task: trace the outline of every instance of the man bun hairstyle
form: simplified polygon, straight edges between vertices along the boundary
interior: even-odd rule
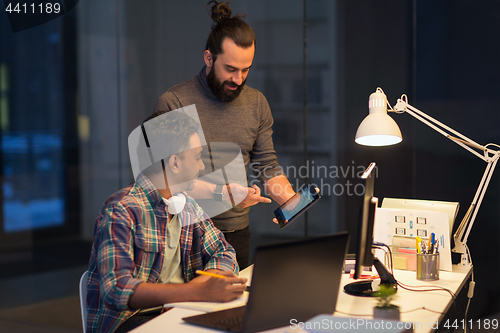
[[[242,48],[247,48],[256,44],[256,38],[253,29],[245,22],[241,19],[246,15],[240,14],[231,17],[232,12],[228,2],[218,2],[214,0],[208,2],[207,7],[211,6],[210,11],[211,18],[213,19],[214,23],[206,44],[206,50],[210,51],[215,62],[217,55],[223,53],[222,44],[225,38],[229,38],[238,46]]]
[[[214,22],[214,27],[216,23],[217,23],[222,19],[227,19],[231,17],[231,13],[232,13],[231,9],[229,6],[230,1],[228,2],[224,2],[218,3],[217,1],[213,0],[207,4],[207,8],[210,4],[214,3],[210,11],[211,18],[212,18]],[[244,17],[243,13],[235,16],[240,18]]]

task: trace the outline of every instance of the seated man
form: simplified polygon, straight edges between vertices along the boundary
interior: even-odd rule
[[[148,138],[143,124],[142,131],[147,146],[156,132],[161,131],[162,147],[169,153],[160,161],[151,160],[137,177],[135,182],[110,196],[103,206],[97,219],[94,231],[94,239],[89,266],[87,323],[89,332],[125,332],[152,318],[151,311],[143,310],[158,307],[165,303],[184,301],[230,301],[243,294],[246,280],[235,275],[238,271],[235,252],[221,233],[192,198],[183,192],[192,189],[200,170],[205,169],[200,157],[202,149],[195,121],[183,112],[172,111],[152,118],[148,123]],[[205,270],[224,275],[228,278],[196,277],[196,270]],[[150,152],[142,152],[143,156],[152,156]],[[153,312],[158,315],[159,310]]]

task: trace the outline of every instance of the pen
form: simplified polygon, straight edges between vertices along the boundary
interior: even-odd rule
[[[420,236],[417,236],[416,239],[416,245],[417,253],[421,253],[421,247],[420,242],[421,244],[421,240]]]
[[[438,248],[439,250],[439,239],[436,240],[436,245],[435,249],[437,251],[435,251],[437,255],[439,252]]]
[[[218,274],[213,273],[200,270],[196,270],[196,274],[210,276],[210,277],[221,278],[226,278],[226,276]]]
[[[431,236],[429,240],[429,254],[433,254],[433,251],[436,239],[435,238],[435,234],[433,233],[431,233]]]

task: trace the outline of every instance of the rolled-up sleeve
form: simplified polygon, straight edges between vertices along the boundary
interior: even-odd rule
[[[224,271],[232,271],[236,274],[238,273],[239,269],[236,258],[236,253],[234,249],[225,239],[224,235],[213,224],[208,218],[207,220],[201,222],[200,225],[204,230],[203,235],[203,250],[210,259],[205,265],[204,269],[216,269]]]

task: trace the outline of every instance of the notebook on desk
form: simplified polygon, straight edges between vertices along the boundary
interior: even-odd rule
[[[255,253],[250,295],[246,306],[183,318],[187,323],[231,332],[248,333],[289,325],[291,319],[295,319],[299,322],[304,322],[319,314],[331,314],[335,312],[344,259],[348,245],[348,234],[344,232],[338,234],[258,247]]]

